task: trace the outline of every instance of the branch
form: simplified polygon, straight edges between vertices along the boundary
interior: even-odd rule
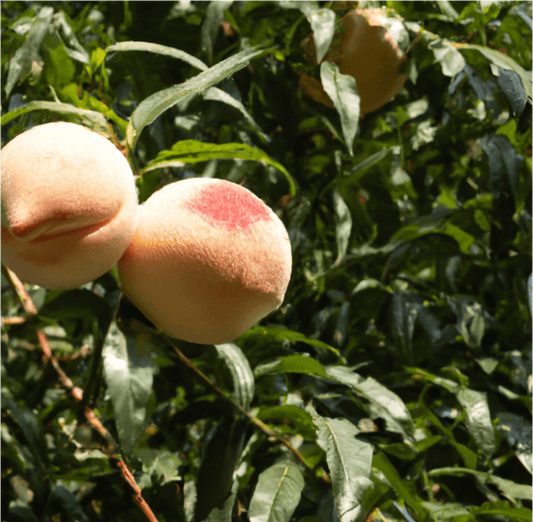
[[[150,522],[159,522],[147,503],[142,496],[142,493],[126,463],[120,455],[120,450],[117,443],[109,432],[102,424],[92,409],[88,407],[84,407],[84,414],[90,425],[96,429],[106,442],[108,447],[105,452],[109,458],[118,459],[118,466],[121,470],[123,476],[127,482],[135,492],[135,500]],[[77,403],[81,402],[83,398],[83,390],[75,385],[62,369],[59,364],[57,358],[53,356],[46,334],[41,330],[37,330],[37,337],[43,351],[43,363],[46,365],[49,361],[57,373],[60,381],[64,388],[69,391]],[[38,312],[31,298],[27,292],[19,278],[8,268],[2,265],[2,271],[17,294],[26,313],[30,316],[36,315]]]

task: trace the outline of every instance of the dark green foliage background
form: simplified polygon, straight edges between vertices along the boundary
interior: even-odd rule
[[[303,11],[289,2],[75,2],[2,2],[2,145],[27,128],[55,119],[74,121],[110,133],[97,117],[33,108],[13,118],[8,114],[33,102],[58,102],[104,114],[124,148],[128,119],[143,100],[200,72],[188,63],[150,52],[104,52],[110,45],[130,41],[156,43],[185,51],[212,66],[253,45],[264,44],[269,50],[216,86],[242,103],[250,118],[237,108],[199,96],[180,102],[158,116],[140,135],[130,158],[142,202],[163,184],[191,176],[212,176],[244,184],[278,212],[290,234],[293,251],[293,274],[283,306],[234,342],[238,348],[174,343],[221,389],[232,394],[248,411],[294,444],[309,466],[302,465],[276,440],[253,426],[179,360],[163,339],[146,329],[146,320],[121,294],[115,271],[80,289],[60,293],[27,286],[40,313],[22,324],[2,324],[2,521],[140,521],[146,519],[97,433],[88,426],[82,409],[61,386],[51,365],[44,365],[36,331],[44,329],[65,373],[84,391],[84,406],[90,406],[124,450],[123,454],[158,521],[204,520],[232,492],[224,510],[212,513],[210,520],[326,521],[339,519],[334,505],[346,501],[365,466],[348,467],[347,476],[335,478],[353,447],[372,449],[371,487],[366,490],[357,515],[340,514],[342,520],[432,521],[531,520],[531,280],[531,3],[511,2],[424,2],[373,2],[395,9],[406,21],[425,28],[418,38],[415,25],[408,26],[411,46],[403,67],[410,77],[394,100],[360,120],[350,156],[337,112],[319,104],[298,89],[298,70],[318,77],[318,69],[304,60],[300,42],[311,30]],[[184,152],[184,166],[146,169],[157,156],[183,139],[219,145],[237,143],[260,149],[269,161],[215,160],[195,162]],[[2,274],[2,317],[24,316],[20,301]],[[320,418],[338,430],[341,465],[320,439]],[[494,64],[494,53],[509,57],[528,74],[529,88],[516,74]],[[115,388],[110,380],[114,357],[122,357],[129,371]],[[258,516],[251,506],[263,494],[276,512]],[[288,470],[292,489],[275,490],[279,470]],[[488,53],[452,47],[451,42],[482,46]],[[275,163],[287,169],[296,190]],[[221,21],[232,23],[232,31],[222,31]]]

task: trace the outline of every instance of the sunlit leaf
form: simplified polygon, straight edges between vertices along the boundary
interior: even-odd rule
[[[336,64],[328,62],[323,62],[320,66],[320,72],[322,84],[324,89],[332,101],[340,117],[345,144],[350,154],[353,155],[353,142],[358,129],[360,112],[360,97],[357,91],[355,78],[349,75],[345,75],[340,73]]]
[[[245,409],[248,409],[253,398],[255,389],[254,375],[248,361],[240,348],[234,343],[223,343],[215,346],[220,358],[224,361],[231,373],[233,382],[233,394],[237,403]]]
[[[326,453],[332,481],[336,507],[339,518],[342,522],[354,522],[360,514],[360,505],[365,492],[372,484],[369,478],[371,469],[372,457],[372,446],[355,438],[358,431],[350,422],[344,419],[335,419],[318,416],[313,420],[318,428],[318,443]]]
[[[250,502],[249,513],[250,522],[289,522],[290,519],[300,500],[301,493],[304,487],[304,478],[301,472],[297,466],[289,461],[285,462],[281,461],[268,468],[259,475],[258,482]]]
[[[149,42],[131,41],[126,41],[124,42],[119,42],[108,47],[104,50],[108,54],[114,52],[123,52],[127,51],[148,52],[170,57],[186,62],[198,69],[202,70],[207,70],[208,66],[202,61],[190,54],[185,52],[180,49],[176,49],[171,47]]]
[[[134,148],[142,130],[164,112],[179,102],[193,97],[203,92],[213,85],[230,76],[247,65],[250,61],[266,52],[263,46],[258,46],[235,54],[185,82],[158,92],[143,100],[135,110],[132,115],[129,123],[127,137],[129,145]]]
[[[144,430],[147,421],[149,417],[149,402],[153,393],[153,380],[155,369],[151,362],[150,345],[141,335],[136,338],[126,338],[114,323],[107,336],[103,353],[104,376],[109,397],[112,401],[115,414],[115,419],[121,444],[126,453],[130,453],[135,447]]]
[[[255,378],[266,374],[287,373],[301,373],[311,375],[315,375],[326,379],[327,375],[322,365],[315,359],[301,355],[289,355],[291,356],[282,357],[274,361],[262,363],[254,369]]]
[[[159,153],[155,160],[148,164],[140,173],[145,173],[160,168],[171,166],[182,166],[187,163],[193,163],[204,162],[212,160],[237,159],[255,161],[274,167],[283,173],[290,185],[292,195],[296,193],[296,186],[291,176],[285,168],[279,163],[271,158],[264,152],[257,148],[241,143],[230,143],[220,144],[208,143],[192,140],[183,140],[174,144],[170,150],[164,150]]]

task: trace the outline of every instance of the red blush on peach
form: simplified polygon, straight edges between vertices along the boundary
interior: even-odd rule
[[[198,193],[187,205],[188,209],[200,214],[205,218],[217,225],[225,228],[230,231],[237,230],[245,230],[258,221],[270,219],[270,215],[267,207],[260,201],[243,189],[238,186],[231,186],[224,183],[217,183],[201,189]]]

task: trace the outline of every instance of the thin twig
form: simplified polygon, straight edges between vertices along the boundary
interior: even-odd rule
[[[259,419],[251,415],[234,400],[231,396],[220,389],[180,351],[170,339],[165,334],[164,338],[172,347],[180,359],[186,366],[192,370],[211,387],[215,390],[215,392],[227,401],[241,413],[247,417],[251,422],[269,436],[274,437],[278,440],[293,453],[298,460],[308,467],[309,467],[305,459],[291,443],[283,437],[271,429]],[[329,481],[330,479],[325,474],[324,480]]]
[[[88,407],[84,407],[84,414],[90,425],[95,428],[106,442],[108,447],[105,452],[108,458],[113,458],[118,460],[118,466],[121,470],[126,482],[131,486],[135,493],[134,499],[139,506],[143,511],[150,522],[159,522],[148,504],[142,496],[142,493],[126,463],[120,455],[120,451],[118,445],[109,432],[102,424],[92,409]],[[46,334],[41,330],[37,330],[37,336],[43,352],[43,362],[45,366],[49,361],[58,374],[59,379],[64,388],[69,391],[77,403],[81,402],[83,398],[83,390],[75,385],[62,369],[59,364],[57,358],[52,355],[51,349]],[[9,282],[16,292],[26,313],[31,316],[37,314],[37,310],[34,304],[19,278],[13,272],[3,265],[2,270]]]

